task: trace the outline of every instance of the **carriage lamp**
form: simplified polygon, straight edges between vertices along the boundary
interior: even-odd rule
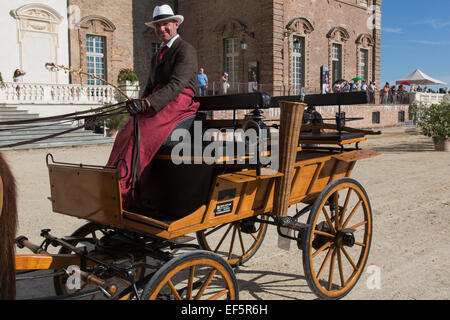
[[[244,40],[242,40],[241,43],[241,48],[243,51],[247,50],[247,46],[248,46],[246,41]]]

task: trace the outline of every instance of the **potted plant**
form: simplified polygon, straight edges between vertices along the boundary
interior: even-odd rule
[[[136,85],[137,82],[139,82],[139,80],[136,74],[133,70],[129,69],[122,69],[119,71],[118,78],[118,83],[121,84],[132,85]]]
[[[123,127],[128,121],[130,117],[131,116],[127,113],[123,114],[120,114],[109,118],[104,121],[104,124],[106,128],[105,131],[106,136],[110,137],[114,137],[116,136],[118,131],[123,128]]]
[[[127,96],[128,97],[132,99],[140,97],[139,96],[139,80],[136,74],[133,70],[129,69],[121,69],[118,76],[118,83],[119,87]],[[118,98],[119,101],[122,101],[124,98],[121,94]]]
[[[421,130],[423,135],[427,136],[432,138],[435,145],[435,151],[450,151],[450,102],[442,102],[438,104],[427,105],[422,103],[411,105],[411,112],[415,123]]]

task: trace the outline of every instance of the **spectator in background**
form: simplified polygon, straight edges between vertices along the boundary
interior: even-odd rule
[[[228,81],[228,73],[226,72],[224,72],[221,78],[220,83],[219,91],[219,95],[226,95],[227,93],[228,88],[229,90],[230,85]]]
[[[333,85],[333,91],[334,93],[338,93],[342,92],[342,86],[340,81],[336,81]]]
[[[361,84],[361,91],[366,92],[368,91],[368,86],[366,81],[364,79]]]
[[[201,96],[206,96],[207,94],[208,82],[208,78],[206,74],[204,72],[204,68],[200,68],[198,73],[197,74],[197,81],[198,95]]]
[[[390,101],[392,104],[396,104],[397,102],[397,94],[396,87],[395,85],[390,88],[389,97],[390,95]]]
[[[397,95],[398,99],[397,99],[400,104],[403,104],[405,100],[406,95],[406,91],[403,85],[400,85],[397,91]]]
[[[382,90],[381,89],[382,97],[382,103],[384,104],[388,104],[389,99],[389,95],[390,87],[388,82],[386,82],[386,83]]]
[[[344,86],[343,85],[343,89],[342,91],[346,93],[350,92],[351,90],[351,86],[349,82],[346,82]]]
[[[23,78],[26,73],[20,70],[21,69],[17,69],[14,71],[13,78],[13,82],[16,83],[23,83]],[[16,92],[18,97],[20,97],[20,87],[18,84],[16,87]]]

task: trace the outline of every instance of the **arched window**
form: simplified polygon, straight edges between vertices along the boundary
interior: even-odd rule
[[[73,68],[80,68],[101,78],[109,81],[117,79],[117,74],[111,74],[112,66],[112,57],[115,26],[111,21],[104,17],[95,15],[83,17],[77,25],[79,26],[72,34],[71,39],[72,59],[71,64]],[[72,83],[86,83],[92,85],[103,85],[102,81],[94,79],[90,77],[81,79],[77,74],[73,74]]]
[[[348,32],[345,28],[341,27],[333,27],[326,36],[329,40],[329,65],[332,83],[333,84],[337,81],[343,78],[344,73],[345,75],[346,57],[346,42],[349,40],[350,36]]]
[[[245,39],[245,35],[249,34],[247,25],[238,19],[230,19],[219,23],[214,29],[217,39],[217,49],[220,50],[217,55],[222,57],[223,71],[228,73],[228,78],[230,83],[244,81],[243,76],[244,72],[242,71],[243,59],[241,44]]]
[[[292,94],[300,94],[301,88],[310,86],[309,82],[308,71],[311,43],[308,35],[314,31],[314,27],[308,19],[302,17],[298,17],[291,20],[286,26],[285,36],[289,37],[289,57],[290,65],[289,82]]]
[[[373,55],[373,48],[375,44],[373,37],[369,34],[362,34],[358,36],[356,41],[357,49],[357,66],[358,76],[369,82],[375,80],[371,78],[374,76],[372,71],[373,65],[373,61],[371,58]]]

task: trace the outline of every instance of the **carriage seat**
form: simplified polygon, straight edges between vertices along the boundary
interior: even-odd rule
[[[309,144],[333,144],[342,145],[347,144],[354,143],[365,140],[365,134],[361,132],[350,133],[344,132],[341,133],[337,132],[322,132],[318,133],[312,132],[301,132],[300,134],[299,143],[308,145]]]
[[[187,129],[191,136],[191,140],[180,137],[178,141],[171,140],[171,134],[163,144],[149,167],[145,172],[147,184],[140,194],[140,204],[145,211],[139,212],[145,216],[145,212],[156,212],[161,215],[174,219],[178,219],[190,214],[208,202],[211,187],[217,174],[224,172],[225,168],[221,163],[208,164],[193,158],[189,161],[175,164],[170,157],[174,147],[181,143],[189,143],[184,146],[191,149],[191,156],[198,154],[203,155],[204,148],[211,142],[203,142],[199,145],[194,144],[194,140],[199,138],[194,136],[194,127],[195,121],[200,121],[202,125],[202,135],[206,129],[206,115],[204,111],[221,110],[252,109],[256,106],[267,108],[271,99],[267,94],[259,93],[249,93],[223,96],[195,97],[196,101],[200,103],[199,111],[194,115],[187,117],[179,122],[174,131],[180,128]]]

